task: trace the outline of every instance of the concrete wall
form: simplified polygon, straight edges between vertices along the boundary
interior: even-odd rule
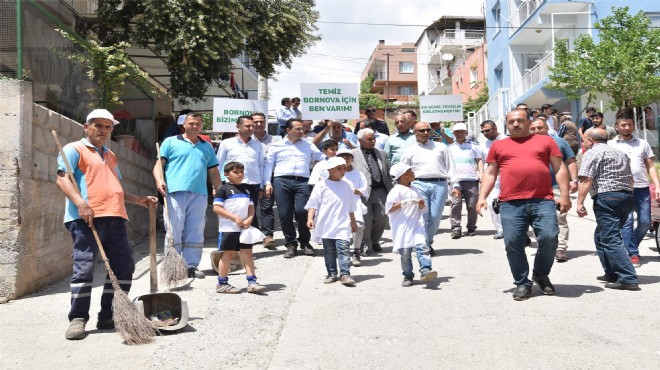
[[[72,243],[70,235],[63,225],[64,196],[55,185],[57,148],[50,130],[56,130],[63,145],[81,138],[84,133],[82,125],[32,102],[32,87],[29,83],[10,80],[1,80],[0,88],[0,113],[3,135],[0,135],[0,146],[2,154],[0,158],[0,302],[4,302],[30,293],[70,276],[72,263],[71,257]],[[125,191],[139,195],[154,194],[155,187],[151,173],[153,161],[129,150],[122,145],[110,141],[110,147],[117,155]],[[131,221],[127,224],[130,240],[148,235],[148,209],[128,204],[127,208]]]

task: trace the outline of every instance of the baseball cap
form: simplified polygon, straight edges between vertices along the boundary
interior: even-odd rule
[[[339,149],[336,153],[336,156],[339,156],[343,154],[348,154],[352,156],[353,156],[353,154],[351,150],[346,148],[341,148],[343,149]]]
[[[456,123],[453,127],[453,131],[461,131],[459,130],[467,131],[467,126],[463,123]]]
[[[95,109],[89,113],[86,118],[86,123],[90,123],[92,119],[97,118],[99,118],[108,119],[112,121],[114,125],[120,124],[119,123],[119,121],[115,120],[114,116],[107,110],[105,109]]]
[[[395,180],[396,180],[405,173],[412,167],[408,165],[401,162],[394,164],[390,169],[390,175],[394,181]]]
[[[347,163],[346,162],[343,158],[335,156],[336,157],[329,158],[326,162],[326,169],[331,169],[341,165],[345,165]]]

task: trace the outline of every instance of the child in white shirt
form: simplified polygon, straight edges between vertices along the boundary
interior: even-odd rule
[[[354,214],[356,207],[354,202],[345,200],[353,198],[353,189],[350,184],[342,179],[346,170],[346,163],[344,159],[337,157],[326,160],[326,168],[328,172],[328,178],[316,184],[305,207],[308,211],[307,227],[312,231],[312,239],[317,242],[321,239],[324,250],[325,263],[328,275],[324,281],[327,285],[338,280],[337,259],[339,263],[339,281],[344,285],[354,285],[355,281],[350,275],[350,243],[351,233],[357,230],[356,220]]]
[[[327,174],[326,165],[327,159],[335,157],[338,150],[338,142],[332,139],[328,139],[321,143],[321,150],[325,157],[325,159],[318,162],[313,166],[308,182],[309,186],[313,186],[317,183],[322,181],[326,179],[328,175]]]
[[[422,197],[416,189],[410,186],[411,182],[415,180],[415,175],[409,165],[399,162],[391,167],[390,174],[397,183],[388,194],[385,207],[389,217],[394,247],[393,251],[399,253],[401,257],[401,266],[403,271],[404,279],[401,285],[405,287],[413,286],[413,277],[412,250],[415,249],[420,267],[421,282],[429,282],[437,277],[437,272],[432,270],[432,263],[429,248],[425,243],[426,236],[423,217],[425,203]]]
[[[352,243],[353,247],[352,266],[361,266],[360,249],[362,244],[364,227],[364,219],[363,215],[367,213],[367,208],[361,200],[362,196],[367,200],[369,196],[369,189],[366,177],[364,175],[361,171],[356,170],[352,167],[353,155],[351,150],[344,148],[337,151],[337,156],[343,158],[346,162],[347,169],[343,179],[351,184],[354,190],[353,198],[356,204],[355,216],[357,225],[357,230],[354,234]]]

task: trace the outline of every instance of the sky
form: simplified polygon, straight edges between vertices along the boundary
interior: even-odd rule
[[[316,0],[316,8],[320,14],[317,33],[323,38],[307,51],[306,55],[294,59],[291,70],[280,66],[275,80],[269,80],[269,108],[279,107],[281,98],[300,96],[299,83],[332,82],[359,83],[361,73],[379,40],[385,40],[385,44],[400,44],[404,42],[416,42],[426,26],[444,15],[482,15],[482,0]],[[336,21],[354,23],[380,23],[414,25],[426,25],[414,27],[381,26],[327,23]]]

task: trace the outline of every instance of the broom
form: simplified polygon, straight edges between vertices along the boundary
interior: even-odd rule
[[[166,236],[165,254],[162,262],[161,277],[161,282],[170,287],[176,286],[179,281],[188,279],[187,264],[184,258],[178,253],[174,247],[174,243],[168,213],[168,209],[166,197],[164,199],[164,223],[165,223],[167,238]],[[156,144],[157,152],[157,160],[159,164],[158,167],[160,170],[159,176],[164,183],[164,170],[161,159],[159,143]]]
[[[127,344],[131,345],[136,344],[146,344],[152,342],[156,333],[152,327],[149,321],[143,314],[138,312],[134,305],[130,300],[127,295],[121,288],[115,275],[111,268],[98,234],[92,221],[89,225],[91,229],[110,279],[114,292],[112,304],[113,312],[113,319],[117,331]],[[80,190],[76,182],[72,171],[55,130],[51,130],[63,161],[67,169],[69,178],[77,193],[80,194]]]

